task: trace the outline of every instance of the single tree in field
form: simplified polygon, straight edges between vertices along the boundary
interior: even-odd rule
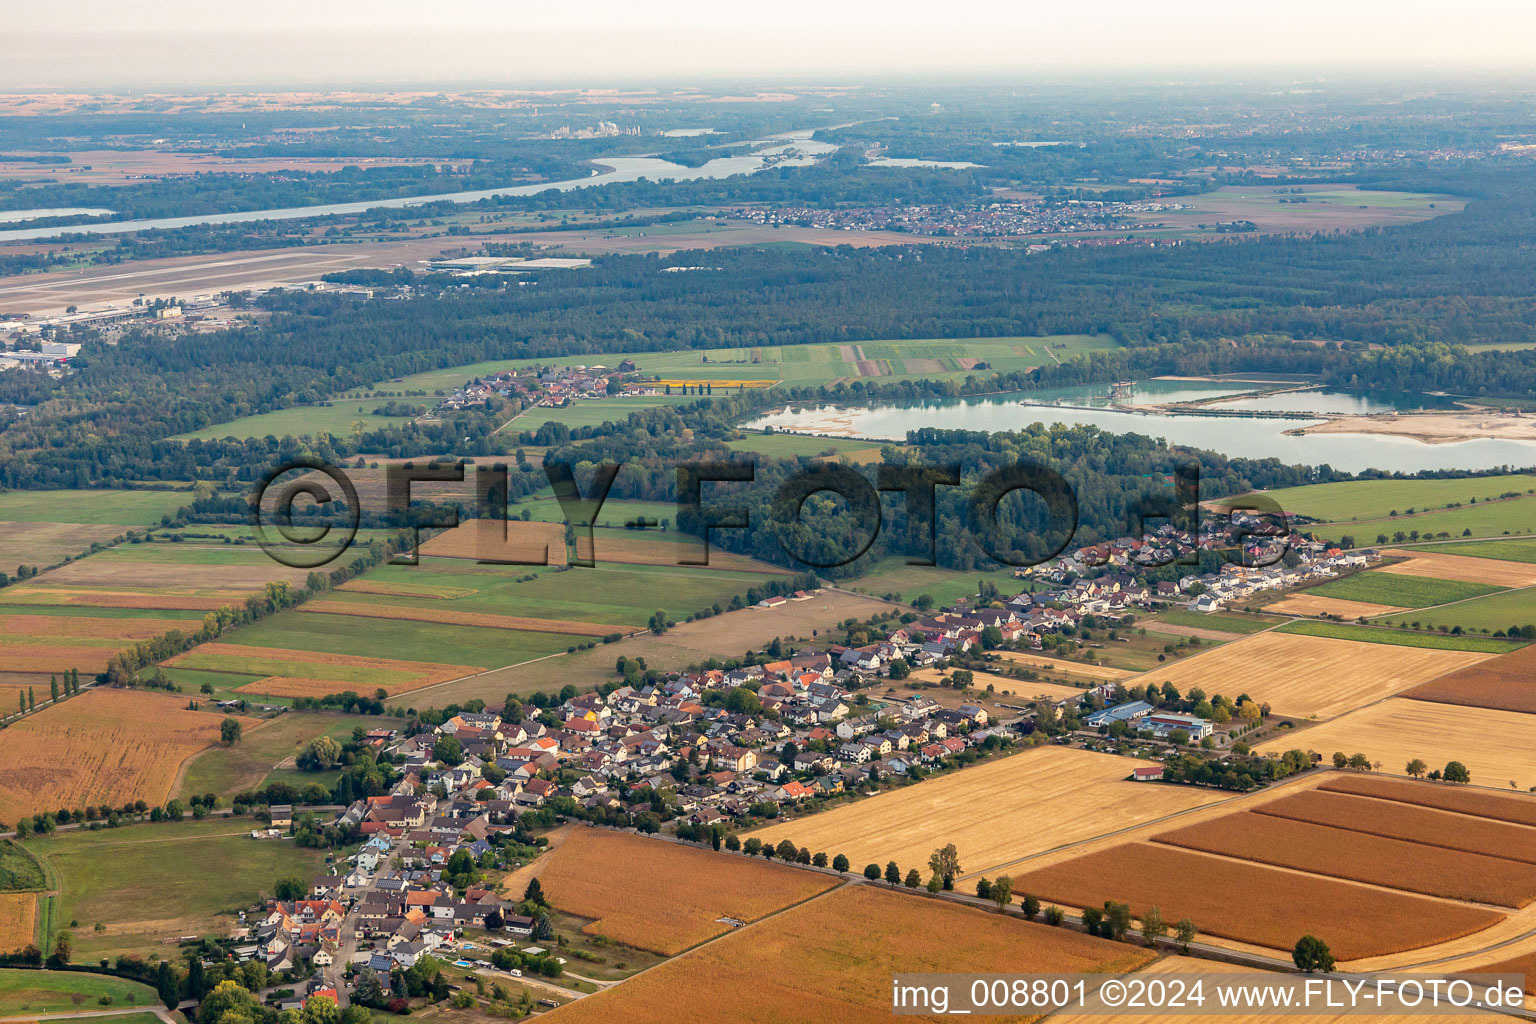
[[[842,872],[847,872],[850,866],[850,862],[846,856],[840,853],[833,858],[832,862],[832,866],[835,871]]]
[[[1146,944],[1150,947],[1155,947],[1158,940],[1164,938],[1168,931],[1168,925],[1164,920],[1159,907],[1153,906],[1143,913],[1141,931]]]
[[[1332,756],[1332,764],[1335,769],[1342,769],[1346,767],[1348,763],[1348,757],[1342,751],[1336,751]]]
[[[1107,936],[1117,941],[1122,940],[1129,930],[1132,923],[1132,918],[1128,904],[1111,901],[1106,901],[1104,909],[1104,925]]]
[[[929,865],[932,872],[943,880],[944,888],[948,889],[953,887],[953,880],[962,872],[958,856],[958,852],[954,844],[950,843],[943,847],[935,850],[930,856]]]
[[[893,887],[901,883],[902,877],[899,867],[893,859],[886,864],[884,875],[886,881]]]
[[[1186,918],[1180,920],[1175,927],[1175,939],[1179,943],[1182,953],[1187,955],[1190,947],[1196,936],[1197,932],[1193,923],[1190,919]]]
[[[976,884],[976,894],[979,898],[986,899],[990,899],[992,882],[984,876],[979,878]]]
[[[1422,779],[1429,769],[1426,764],[1422,759],[1414,758],[1407,763],[1405,770],[1407,774],[1416,779]]]
[[[242,738],[242,725],[238,720],[232,717],[227,717],[222,720],[220,728],[221,740],[226,746],[231,746]]]
[[[880,867],[875,863],[870,863],[864,868],[863,875],[867,880],[874,881],[880,879]]]
[[[1328,946],[1321,940],[1311,935],[1304,935],[1296,944],[1293,950],[1293,962],[1298,969],[1306,973],[1320,972],[1327,973],[1333,970],[1335,963]]]
[[[921,876],[916,868],[911,868],[907,873],[904,880],[905,886],[909,888],[918,888],[922,883]]]
[[[1355,753],[1348,758],[1348,768],[1360,771],[1370,771],[1372,767],[1372,763],[1370,759],[1362,753]]]
[[[1012,900],[1012,882],[1011,877],[1005,875],[992,882],[990,897],[1000,911],[1004,911]]]
[[[1040,913],[1040,902],[1037,897],[1029,893],[1025,893],[1022,898],[1021,902],[1024,915],[1027,919],[1032,920]]]
[[[542,906],[547,905],[547,901],[540,882],[538,878],[532,878],[525,889],[523,897],[524,901],[532,902]]]
[[[1466,784],[1470,782],[1470,772],[1462,762],[1452,760],[1446,764],[1441,776],[1448,782],[1460,784]]]

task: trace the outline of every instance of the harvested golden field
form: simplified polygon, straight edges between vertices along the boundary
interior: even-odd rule
[[[1346,830],[1523,862],[1536,865],[1536,828],[1497,820],[1480,819],[1464,814],[1320,789],[1297,793],[1253,808],[1255,813],[1316,823]]]
[[[0,606],[76,606],[154,610],[210,610],[242,603],[247,595],[236,591],[208,592],[197,594],[156,592],[116,589],[87,589],[26,584],[7,588],[0,592]]]
[[[1433,768],[1440,768],[1455,759],[1468,766],[1473,784],[1506,787],[1512,781],[1523,790],[1536,783],[1536,730],[1531,729],[1531,717],[1519,713],[1392,698],[1316,726],[1285,733],[1256,747],[1260,753],[1280,753],[1293,748],[1309,749],[1329,758],[1333,752],[1362,753],[1382,767],[1378,770],[1402,776],[1410,759],[1420,758]]]
[[[14,952],[34,943],[35,936],[37,898],[36,893],[25,892],[21,893],[0,893],[0,954]]]
[[[1019,699],[1027,700],[1038,699],[1054,702],[1073,698],[1080,699],[1086,691],[1081,688],[1058,683],[1018,680],[979,671],[973,673],[972,688],[983,689],[990,684],[998,694],[1008,690],[1015,702]],[[947,671],[929,668],[912,671],[908,679],[921,683],[935,684],[948,675]]]
[[[564,526],[560,523],[508,521],[504,524],[491,520],[479,519],[462,522],[457,528],[444,531],[423,542],[420,547],[421,556],[538,564],[567,565]]]
[[[1450,899],[1519,909],[1536,899],[1536,865],[1498,857],[1428,845],[1284,817],[1244,811],[1154,836],[1153,842],[1294,870]]]
[[[1149,671],[1138,679],[1143,682],[1171,681],[1183,692],[1195,687],[1233,697],[1244,691],[1260,702],[1269,704],[1276,715],[1298,718],[1330,718],[1389,696],[1449,672],[1493,657],[1483,653],[1403,647],[1270,631],[1256,634],[1185,660]]]
[[[601,992],[566,1005],[547,1016],[557,1024],[670,1024],[681,1019],[746,1024],[881,1024],[891,1021],[891,976],[897,972],[941,973],[960,972],[1007,973],[1042,972],[1120,973],[1152,960],[1149,951],[971,908],[870,886],[848,886],[744,929]],[[1034,1019],[1020,1016],[987,1018],[1002,1022]],[[935,1021],[938,1017],[910,1016],[902,1020]]]
[[[478,592],[471,588],[458,588],[419,584],[390,583],[381,581],[359,578],[347,582],[336,589],[343,592],[362,593],[389,596],[441,599],[450,600],[473,595]]]
[[[1078,676],[1095,681],[1112,681],[1128,678],[1136,674],[1132,671],[1106,666],[1097,666],[1065,660],[1044,657],[1029,653],[1006,651],[998,651],[1000,658],[1026,669],[1033,669],[1040,672]]]
[[[0,636],[53,637],[75,639],[140,640],[147,639],[175,630],[191,633],[199,629],[200,621],[183,619],[124,618],[101,618],[82,616],[35,614],[0,614]]]
[[[481,672],[476,666],[431,663],[214,642],[203,644],[164,662],[166,666],[264,676],[238,689],[273,696],[322,696],[347,690],[371,694],[379,688],[391,696]]]
[[[1385,573],[1402,574],[1515,588],[1536,585],[1536,564],[1524,562],[1431,552],[1392,549],[1383,551],[1383,555],[1389,557],[1404,557],[1404,561],[1379,567],[1376,571]]]
[[[1076,908],[1101,905],[1106,899],[1127,902],[1135,914],[1157,905],[1168,921],[1189,917],[1203,934],[1288,951],[1304,933],[1323,937],[1339,961],[1415,949],[1480,931],[1504,919],[1495,911],[1207,855],[1154,843],[1129,843],[1013,876],[1014,893],[1031,893],[1043,900]]]
[[[302,612],[323,613],[363,617],[439,623],[455,625],[596,637],[633,631],[635,627],[609,624],[521,617],[447,609],[423,608],[375,603],[358,603],[320,598],[307,602],[298,609]]]
[[[1529,645],[1517,651],[1494,658],[1440,677],[1406,692],[1403,696],[1413,699],[1440,703],[1536,714],[1536,645]]]
[[[7,642],[0,644],[0,658],[9,672],[61,672],[74,667],[84,673],[95,674],[105,670],[108,660],[118,650],[118,646],[101,646],[82,644],[63,644]]]
[[[1408,610],[1398,606],[1334,598],[1301,592],[1265,606],[1266,611],[1302,616],[1318,616],[1322,615],[1337,616],[1347,619],[1355,619]]]
[[[1204,788],[1139,784],[1127,780],[1132,770],[1145,761],[1057,746],[1044,746],[849,803],[805,818],[777,822],[750,834],[776,843],[785,838],[812,850],[846,854],[855,867],[896,860],[904,872],[913,866],[925,874],[930,853],[949,842],[957,846],[963,875],[985,874],[1026,857],[1226,798],[1228,794]]]
[[[571,831],[557,849],[545,855],[547,862],[533,870],[551,904],[563,911],[594,920],[584,930],[624,944],[671,956],[732,929],[721,917],[751,922],[838,885],[834,877],[759,860],[625,833],[577,827]]]
[[[192,755],[218,741],[221,714],[187,710],[180,696],[131,690],[93,688],[9,726],[0,745],[0,820],[13,821],[25,814],[89,804],[120,804],[127,800],[143,799],[153,805],[167,800],[182,766]]]
[[[1536,827],[1536,798],[1462,787],[1457,785],[1349,774],[1342,774],[1324,781],[1319,788],[1325,792],[1350,794],[1443,810],[1457,814],[1527,825]]]

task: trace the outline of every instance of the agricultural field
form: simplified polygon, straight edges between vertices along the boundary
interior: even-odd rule
[[[1412,550],[1414,554],[1435,553],[1455,555],[1463,557],[1493,559],[1529,563],[1536,563],[1536,539],[1507,539],[1509,540],[1472,541],[1418,546]]]
[[[821,893],[838,884],[832,877],[768,862],[630,834],[576,826],[554,850],[531,867],[552,906],[593,921],[585,930],[633,947],[667,955],[677,954],[732,929],[721,917],[750,923]]]
[[[1281,630],[1253,635],[1189,659],[1155,669],[1137,681],[1149,683],[1171,682],[1183,692],[1195,687],[1232,698],[1245,692],[1261,703],[1268,703],[1274,713],[1287,718],[1330,718],[1490,657],[1484,653],[1364,644],[1322,636],[1299,635]]]
[[[378,399],[357,402],[339,399],[324,405],[297,406],[267,413],[248,416],[172,437],[168,440],[216,440],[226,438],[298,437],[307,436],[315,438],[330,435],[349,439],[360,433],[406,423],[410,417],[376,415],[373,411],[386,400]],[[403,400],[409,404],[431,405],[432,401],[420,398]]]
[[[1489,538],[1536,533],[1536,502],[1529,494],[1517,498],[1468,504],[1456,509],[1423,512],[1387,518],[1311,525],[1307,528],[1321,539],[1336,540],[1353,536],[1356,546],[1396,544],[1410,542],[1447,541],[1453,538]]]
[[[153,805],[163,803],[170,795],[185,761],[218,740],[221,715],[185,709],[183,698],[167,694],[94,687],[25,718],[7,728],[0,749],[0,820],[12,822],[22,815],[90,804],[119,804],[142,798]]]
[[[1259,753],[1280,753],[1298,747],[1316,751],[1326,758],[1336,751],[1352,754],[1359,752],[1381,765],[1380,771],[1401,776],[1408,761],[1419,757],[1432,768],[1440,768],[1453,759],[1467,765],[1474,784],[1524,789],[1536,783],[1536,738],[1527,715],[1513,712],[1391,698],[1309,728],[1285,732],[1255,747]]]
[[[0,522],[67,523],[137,527],[156,525],[167,515],[174,516],[179,509],[190,504],[195,496],[191,490],[33,490],[0,492]]]
[[[810,457],[814,458],[825,457],[858,464],[879,463],[882,459],[881,446],[858,440],[834,438],[816,438],[793,434],[744,432],[739,439],[726,442],[726,446],[734,451],[776,458]]]
[[[545,423],[560,423],[574,430],[584,427],[595,427],[609,421],[621,423],[632,413],[654,408],[691,404],[707,396],[676,393],[672,394],[621,396],[608,398],[575,400],[568,405],[554,408],[538,406],[526,410],[509,421],[508,431],[536,431]]]
[[[1047,682],[1018,680],[1003,676],[973,671],[973,681],[968,688],[983,691],[990,685],[997,694],[1007,695],[1018,700],[1041,700],[1053,702],[1083,697],[1084,689],[1079,687]],[[927,696],[947,678],[945,670],[928,668],[913,671],[908,677],[891,688],[910,688],[915,691],[924,691]],[[962,698],[955,703],[977,703]],[[1045,661],[1045,665],[1056,664]]]
[[[906,558],[897,557],[883,559],[871,565],[865,574],[843,584],[846,588],[873,595],[897,594],[902,601],[909,603],[926,594],[934,599],[935,607],[949,606],[959,599],[973,600],[977,594],[979,583],[984,580],[993,583],[1006,593],[1013,594],[1032,587],[1025,581],[1014,578],[1012,569],[960,571],[934,566],[914,566],[906,564]]]
[[[949,843],[957,845],[963,876],[985,874],[1045,852],[1228,798],[1228,793],[1192,787],[1140,785],[1129,781],[1131,770],[1145,761],[1057,746],[1043,746],[852,802],[801,819],[779,820],[750,834],[775,843],[786,838],[815,852],[844,853],[854,865],[895,860],[904,872],[914,866],[924,873],[931,852]]]
[[[155,990],[141,983],[113,976],[73,972],[15,969],[0,969],[0,1016],[12,1017],[28,1014],[46,1014],[89,1015],[90,1011],[110,1007],[114,1014],[108,1021],[121,1021],[127,1018],[119,1012],[126,1007],[138,1006],[157,1008],[162,1005]],[[146,1016],[155,1020],[154,1014],[146,1011]],[[109,1003],[100,1002],[104,996]]]
[[[1135,673],[1131,671],[1058,659],[1035,653],[1011,651],[997,651],[999,658],[1015,667],[1047,675],[1054,674],[1090,682],[1106,682],[1131,678]],[[1009,680],[1010,686],[1021,693],[1026,692],[1031,684],[1015,680]]]
[[[1424,947],[1480,931],[1502,921],[1503,915],[1495,911],[1207,855],[1155,843],[1127,843],[1012,877],[1014,893],[1030,893],[1045,901],[1075,908],[1097,906],[1107,899],[1129,903],[1134,915],[1157,905],[1167,920],[1190,918],[1202,934],[1279,950],[1290,950],[1301,935],[1309,933],[1322,937],[1340,962]]]
[[[1480,819],[1471,815],[1322,788],[1297,793],[1256,806],[1251,813],[1314,823],[1348,831],[1536,865],[1536,830],[1529,826],[1492,819]]]
[[[1308,589],[1307,594],[1345,601],[1370,603],[1414,609],[1498,593],[1503,588],[1486,583],[1467,582],[1454,578],[1433,578],[1429,576],[1410,574],[1408,562],[1401,566],[1392,566],[1357,573]]]
[[[323,874],[324,853],[285,842],[251,840],[249,821],[210,818],[204,820],[137,825],[95,832],[64,833],[28,841],[28,848],[43,862],[58,887],[56,921],[81,923],[72,930],[75,958],[82,963],[117,954],[161,955],[166,937],[227,932],[235,923],[234,912],[270,894],[277,879],[289,876],[308,878]]]
[[[604,353],[600,355],[497,360],[419,373],[376,386],[387,391],[448,392],[477,376],[508,369],[544,365],[569,366],[596,365],[615,366],[626,358],[635,360],[641,379],[675,379],[728,381],[774,379],[793,385],[815,385],[872,376],[894,379],[959,379],[982,372],[975,369],[976,362],[986,362],[991,370],[1002,372],[1027,369],[1119,347],[1109,336],[1079,335],[938,339],[897,339],[846,344],[799,345],[709,349],[668,352]]]
[[[1474,498],[1481,504],[1508,493],[1529,494],[1536,490],[1536,475],[1518,474],[1456,479],[1363,480],[1310,485],[1260,492],[1290,514],[1301,515],[1325,524],[1342,525],[1358,520],[1402,519],[1408,513],[1444,509],[1453,504],[1467,505]],[[1361,543],[1368,543],[1363,531],[1356,531]],[[1225,499],[1210,502],[1219,506],[1227,504]]]
[[[146,640],[173,630],[194,633],[200,625],[200,614],[195,618],[163,616],[153,612],[143,615],[118,614],[118,609],[22,607],[0,606],[0,660],[10,672],[61,673],[72,667],[90,675],[102,671],[113,654],[137,641]],[[9,698],[2,708],[8,712],[16,703]],[[97,615],[70,614],[78,611],[112,613]]]
[[[350,739],[353,729],[359,726],[368,729],[381,727],[378,718],[307,712],[292,712],[257,722],[244,722],[241,742],[228,747],[218,745],[197,754],[187,763],[178,795],[184,800],[193,795],[212,793],[224,796],[262,786],[275,775],[283,775],[293,782],[325,779],[324,773],[301,773],[292,768],[293,760],[308,742],[322,735],[344,742]]]
[[[339,615],[390,620],[436,623],[494,629],[520,630],[532,632],[555,633],[587,637],[598,637],[629,631],[635,627],[620,624],[522,617],[437,607],[418,607],[372,600],[350,600],[345,597],[311,600],[299,609],[305,613]]]
[[[1204,613],[1180,609],[1158,611],[1154,617],[1141,619],[1140,623],[1154,629],[1166,626],[1178,626],[1222,633],[1249,634],[1268,629],[1285,621],[1273,615],[1243,613],[1230,611],[1224,612]]]
[[[643,657],[650,668],[667,672],[763,648],[775,638],[810,641],[815,633],[824,634],[849,617],[862,620],[900,610],[887,602],[825,588],[808,600],[794,601],[769,609],[752,607],[679,624],[661,636],[645,632],[615,642],[561,655],[557,660],[514,664],[431,692],[435,704],[479,698],[495,703],[509,693],[525,695],[538,691],[552,691],[568,683],[584,690],[614,679],[614,666],[618,656]]]
[[[1520,561],[1470,557],[1460,553],[1427,552],[1418,550],[1391,550],[1384,554],[1407,556],[1407,560],[1383,567],[1378,572],[1428,577],[1443,581],[1462,581],[1468,584],[1492,587],[1525,587],[1536,585],[1536,567]],[[1456,601],[1462,598],[1447,598]]]
[[[1364,775],[1340,775],[1324,781],[1319,788],[1324,792],[1352,794],[1417,806],[1443,810],[1457,814],[1536,827],[1536,800],[1526,796],[1483,789]]]
[[[1315,621],[1295,621],[1275,630],[1278,634],[1332,638],[1371,644],[1489,654],[1505,654],[1517,649],[1522,643],[1495,638],[1442,634],[1385,627],[1386,623],[1374,625],[1356,625]]]
[[[1315,591],[1308,590],[1289,594],[1267,605],[1267,610],[1298,616],[1329,616],[1344,619],[1360,620],[1378,615],[1406,610],[1402,606],[1372,603],[1328,597],[1318,596]]]
[[[392,696],[476,673],[476,666],[416,662],[382,658],[215,642],[201,645],[168,660],[166,666],[261,677],[241,687],[246,692],[292,697],[301,696],[318,697],[347,690],[371,694],[379,688]]]
[[[1290,816],[1280,817],[1248,811],[1239,812],[1153,836],[1155,843],[1318,875],[1460,901],[1519,909],[1536,898],[1536,865],[1493,855],[1448,849],[1404,839],[1342,829]]]
[[[1409,690],[1402,696],[1424,701],[1536,714],[1536,644],[1512,653],[1459,670]]]
[[[0,569],[12,575],[20,565],[42,568],[87,553],[93,543],[108,543],[123,535],[128,528],[110,524],[85,524],[0,521]]]
[[[576,1001],[549,1015],[554,1024],[609,1024],[672,1024],[684,999],[691,1019],[750,1024],[877,1024],[890,1020],[890,979],[894,972],[1061,972],[1116,973],[1141,966],[1153,958],[1148,951],[987,912],[869,886],[848,886],[739,931],[600,993]]]
[[[1407,612],[1391,613],[1374,620],[1377,624],[1399,626],[1418,624],[1416,628],[1453,630],[1458,627],[1464,632],[1495,632],[1536,625],[1536,587],[1501,592],[1456,604]]]
[[[33,892],[0,892],[0,954],[17,951],[33,943],[35,938],[36,920],[38,896]],[[4,996],[4,989],[0,987],[0,1001]],[[0,977],[0,986],[4,985],[4,979]]]
[[[422,543],[420,551],[424,559],[454,559],[472,561],[498,561],[510,564],[488,566],[496,572],[518,574],[546,565],[557,567],[567,565],[569,554],[564,544],[564,528],[559,523],[510,521],[505,524],[480,519],[469,520]],[[589,553],[584,533],[577,532],[578,554],[601,564],[653,565],[693,570],[714,570],[783,575],[787,570],[711,546],[706,566],[694,566],[683,563],[704,557],[703,545],[696,537],[668,531],[641,531],[595,528]]]

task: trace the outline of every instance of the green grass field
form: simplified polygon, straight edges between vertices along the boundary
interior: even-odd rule
[[[767,577],[755,573],[677,566],[634,565],[599,561],[595,567],[577,567],[566,570],[480,565],[464,559],[428,559],[423,567],[382,566],[366,575],[370,582],[473,590],[472,594],[451,599],[335,592],[327,600],[366,604],[378,603],[436,610],[452,609],[513,616],[643,626],[658,607],[679,619],[719,602],[724,607],[732,597],[762,583]],[[506,634],[503,630],[476,630]],[[535,579],[519,582],[530,574]]]
[[[933,566],[909,566],[904,557],[891,557],[872,564],[869,573],[842,584],[846,589],[877,596],[895,593],[905,602],[910,602],[925,594],[933,598],[935,608],[949,605],[962,598],[974,600],[982,579],[994,583],[1002,594],[1011,596],[1031,588],[1028,581],[1014,578],[1012,567],[993,570],[959,571]]]
[[[984,371],[963,369],[957,360],[968,358],[984,361],[994,370],[1006,372],[1064,361],[1089,352],[1118,348],[1110,336],[1076,335],[943,339],[900,339],[831,344],[729,348],[668,352],[608,353],[579,356],[494,360],[411,375],[395,381],[378,382],[376,389],[382,392],[405,391],[448,392],[479,375],[535,365],[616,365],[627,357],[635,361],[642,378],[673,378],[711,380],[779,380],[795,384],[816,384],[860,376],[859,361],[880,363],[881,375],[896,378],[959,378]]]
[[[879,462],[881,445],[859,440],[808,437],[794,434],[745,432],[740,439],[726,442],[727,447],[737,451],[778,458],[835,456],[862,463]]]
[[[191,503],[194,496],[190,491],[143,490],[39,490],[37,491],[0,491],[0,521],[35,522],[62,522],[86,524],[113,524],[129,526],[146,526],[159,524],[163,515],[174,515],[178,509]]]
[[[306,773],[279,769],[278,765],[293,757],[310,741],[324,734],[345,743],[356,727],[368,728],[391,727],[377,717],[349,716],[310,712],[292,712],[267,722],[247,724],[241,742],[230,747],[216,746],[197,755],[186,765],[180,795],[183,800],[195,794],[213,793],[224,796],[263,785],[280,770],[285,781],[302,783],[322,778],[320,773]]]
[[[1536,539],[1511,539],[1494,541],[1470,541],[1455,543],[1425,545],[1414,548],[1418,550],[1500,560],[1536,563]]]
[[[0,840],[0,892],[13,892],[38,890],[45,888],[45,881],[41,867],[23,846],[9,840]]]
[[[600,425],[606,421],[623,422],[631,413],[646,409],[687,404],[700,400],[698,395],[667,394],[652,396],[624,396],[598,400],[582,400],[561,408],[538,407],[527,410],[514,419],[506,429],[510,431],[535,431],[546,422],[561,423],[573,429]]]
[[[59,892],[55,920],[65,926],[73,919],[80,923],[72,929],[75,960],[89,963],[102,956],[129,953],[163,955],[168,948],[161,941],[164,937],[227,931],[234,924],[236,912],[272,892],[276,880],[287,875],[308,878],[323,873],[323,852],[299,847],[287,840],[251,840],[252,821],[212,818],[199,822],[145,824],[96,832],[65,833],[27,842],[29,850],[44,862],[51,883]]]
[[[492,668],[564,651],[569,645],[584,642],[588,638],[551,634],[292,611],[277,614],[257,624],[223,635],[222,642],[369,657],[395,657],[408,655],[408,660]]]
[[[1352,536],[1356,546],[1397,544],[1436,540],[1447,541],[1465,536],[1471,538],[1495,538],[1512,535],[1536,534],[1536,496],[1503,501],[1482,502],[1457,509],[1367,521],[1320,524],[1310,528],[1321,538],[1334,540]]]
[[[1459,479],[1366,480],[1301,486],[1262,492],[1287,512],[1342,526],[1352,521],[1387,519],[1395,509],[1401,516],[1411,508],[1420,512],[1441,509],[1452,503],[1468,503],[1474,497],[1480,503],[1508,492],[1526,493],[1536,489],[1536,476],[1522,474]],[[1362,527],[1344,532],[1354,532],[1361,543],[1370,543],[1363,534],[1371,532]]]
[[[1504,588],[1485,584],[1414,576],[1405,574],[1364,571],[1308,589],[1306,593],[1325,597],[1413,608],[1421,608],[1498,593]]]
[[[157,543],[123,544],[90,556],[96,564],[126,562],[165,565],[247,566],[269,566],[278,571],[283,567],[257,545],[178,543]]]
[[[1157,612],[1156,617],[1140,622],[1150,629],[1156,629],[1156,622],[1165,622],[1171,625],[1203,628],[1239,634],[1251,634],[1268,628],[1286,620],[1274,616],[1219,612],[1207,614],[1180,609]]]
[[[1369,626],[1361,626],[1307,620],[1293,622],[1278,628],[1280,632],[1400,646],[1503,654],[1514,650],[1523,645],[1497,639],[1423,632],[1413,632]]]
[[[157,1007],[161,1005],[156,991],[144,984],[112,976],[75,972],[17,969],[0,969],[0,1016],[14,1017],[32,1014],[63,1014],[88,1013],[93,1010],[119,1010],[131,1006]],[[136,1014],[115,1014],[105,1018],[87,1018],[121,1023],[132,1019]],[[158,1023],[158,1017],[147,1010],[142,1016]],[[110,1000],[106,1005],[101,1002],[102,996]]]
[[[215,440],[229,437],[243,438],[319,436],[329,434],[349,439],[357,432],[356,425],[360,423],[365,431],[404,423],[410,418],[375,415],[370,411],[379,405],[381,400],[338,400],[329,405],[302,406],[249,416],[176,436],[171,440]],[[412,399],[410,404],[431,406],[432,402],[426,399]]]
[[[675,523],[677,516],[677,505],[670,502],[609,498],[603,502],[598,514],[598,526],[621,528],[628,522],[644,517],[659,523],[666,520],[669,525]],[[565,522],[565,514],[558,501],[548,488],[508,505],[508,517],[519,518],[522,511],[527,510],[532,520],[543,522]]]
[[[1424,628],[1459,627],[1466,632],[1491,632],[1536,624],[1536,588],[1509,590],[1442,608],[1423,609],[1415,612],[1390,613],[1372,620],[1383,624],[1420,623]]]

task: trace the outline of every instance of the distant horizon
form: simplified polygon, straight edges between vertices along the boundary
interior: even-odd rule
[[[0,90],[29,91],[353,88],[527,88],[759,80],[920,78],[972,75],[984,78],[1200,76],[1268,78],[1286,74],[1364,77],[1526,76],[1533,70],[1528,41],[1536,32],[1536,7],[1506,0],[1467,0],[1450,18],[1439,4],[1297,0],[1278,10],[1237,10],[1215,0],[1186,0],[1154,9],[1125,0],[1081,0],[1076,5],[1005,4],[991,0],[955,0],[941,9],[913,0],[780,1],[770,10],[684,0],[645,4],[588,0],[578,9],[518,9],[486,0],[464,0],[448,9],[429,11],[403,0],[333,0],[319,4],[285,0],[232,9],[166,0],[145,11],[97,0],[61,0],[53,5],[12,10],[0,46]]]

